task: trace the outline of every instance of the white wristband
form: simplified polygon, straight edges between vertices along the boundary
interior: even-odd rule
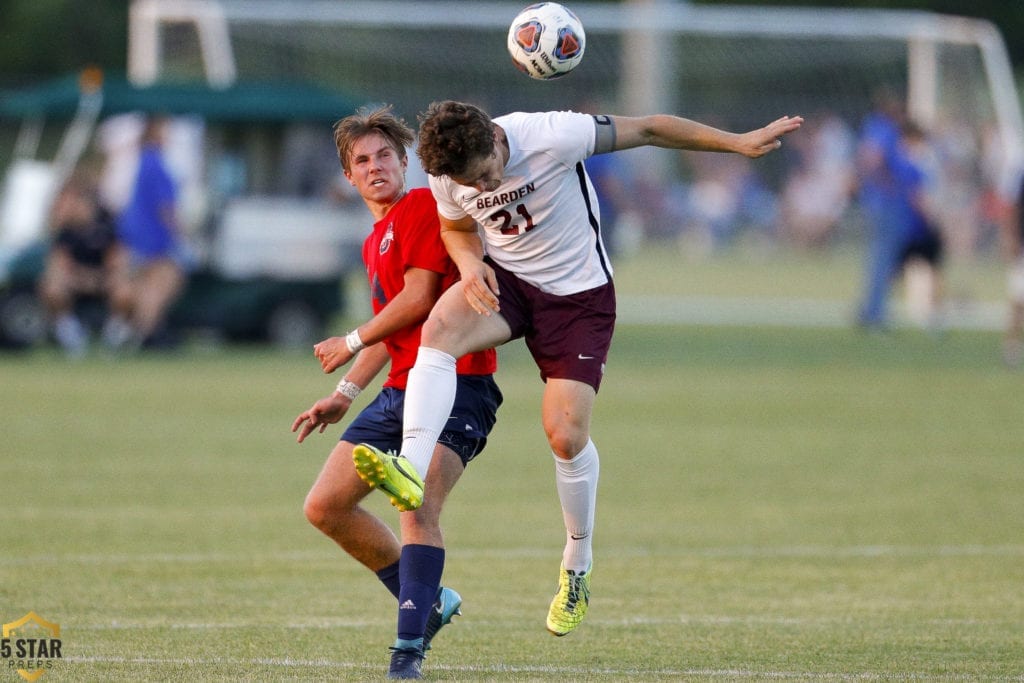
[[[365,346],[358,333],[358,329],[355,329],[347,334],[345,338],[346,345],[351,354],[355,354],[362,350]]]
[[[336,392],[354,401],[363,389],[353,382],[352,382],[344,378],[339,381],[336,388]]]

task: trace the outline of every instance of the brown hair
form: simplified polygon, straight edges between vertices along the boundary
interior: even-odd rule
[[[417,154],[425,171],[434,176],[463,176],[467,168],[474,159],[492,154],[494,147],[494,135],[495,125],[483,110],[473,105],[449,100],[432,103],[427,110],[419,115],[420,128]]]
[[[414,137],[414,132],[404,121],[393,113],[391,104],[374,108],[362,107],[353,114],[336,122],[333,128],[335,142],[342,167],[346,171],[350,170],[350,151],[356,141],[372,133],[380,133],[398,153],[402,159],[406,158],[406,147],[412,144]]]

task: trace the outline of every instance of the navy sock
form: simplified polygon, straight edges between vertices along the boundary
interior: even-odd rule
[[[445,549],[432,546],[413,544],[403,546],[401,556],[399,573],[401,580],[397,629],[398,639],[413,640],[423,637],[426,623],[437,594],[443,569],[445,557]]]
[[[384,585],[397,599],[400,593],[400,580],[399,573],[400,561],[387,566],[376,572],[377,577]]]

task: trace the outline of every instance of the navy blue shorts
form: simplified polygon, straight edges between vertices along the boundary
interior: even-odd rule
[[[938,266],[942,265],[944,254],[942,239],[935,230],[928,230],[905,245],[901,251],[899,261],[901,265],[906,263],[911,257],[918,257],[924,260],[932,266]]]
[[[458,375],[455,401],[447,424],[437,442],[453,450],[466,465],[485,448],[488,435],[495,423],[497,410],[504,399],[492,375]],[[405,390],[385,386],[374,400],[348,425],[340,439],[354,444],[367,443],[381,450],[399,452],[402,442]]]
[[[597,392],[603,377],[614,330],[616,315],[616,300],[614,286],[611,280],[599,287],[569,295],[548,294],[529,284],[487,258],[487,263],[494,269],[499,287],[500,314],[512,331],[512,339],[524,338],[543,379],[571,379],[590,385]]]

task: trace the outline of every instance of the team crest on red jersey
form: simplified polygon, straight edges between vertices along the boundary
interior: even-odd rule
[[[393,223],[389,223],[389,224],[381,241],[379,248],[379,253],[382,255],[386,253],[390,248],[394,239]]]

